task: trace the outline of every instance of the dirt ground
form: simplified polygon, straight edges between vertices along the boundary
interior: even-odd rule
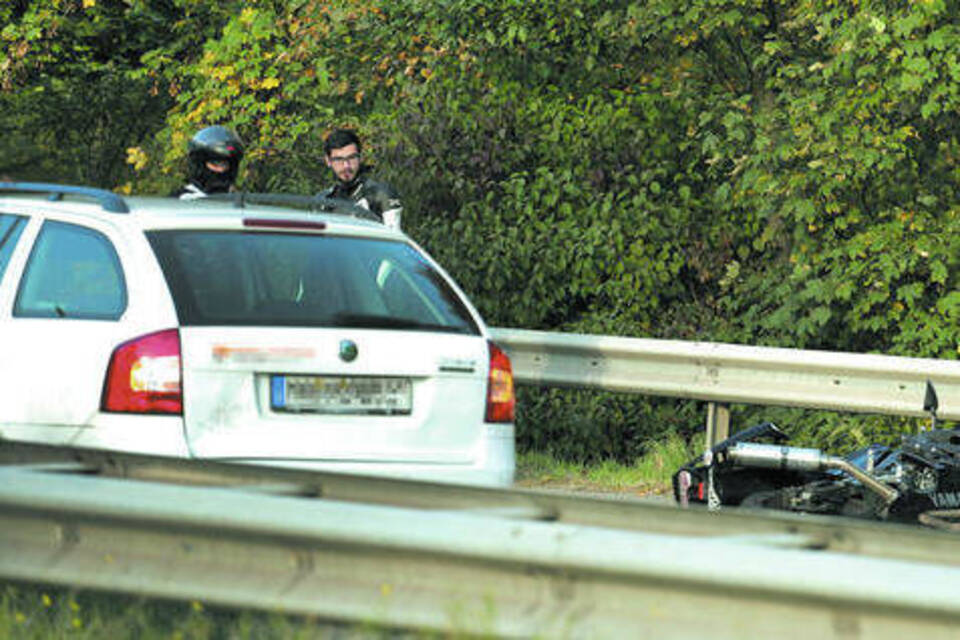
[[[590,482],[580,478],[573,478],[561,480],[554,479],[520,478],[514,484],[515,488],[539,490],[571,495],[580,495],[613,499],[644,498],[660,498],[672,500],[671,488],[667,485],[658,486],[644,485],[625,487],[613,487]]]

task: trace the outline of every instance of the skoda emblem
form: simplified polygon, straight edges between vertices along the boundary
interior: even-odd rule
[[[341,340],[339,348],[339,358],[345,362],[351,362],[356,359],[358,352],[357,345],[351,340]]]

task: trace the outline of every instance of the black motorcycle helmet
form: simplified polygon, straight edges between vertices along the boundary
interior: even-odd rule
[[[224,127],[218,125],[205,128],[195,134],[188,143],[189,171],[189,180],[207,194],[227,192],[236,179],[240,162],[244,153],[242,143],[236,134]],[[229,164],[227,171],[220,173],[207,168],[208,161],[225,161]]]

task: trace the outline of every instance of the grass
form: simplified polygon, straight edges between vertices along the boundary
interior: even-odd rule
[[[537,488],[553,488],[589,492],[623,492],[641,495],[663,495],[671,492],[671,477],[676,470],[696,455],[688,443],[678,436],[672,435],[663,441],[652,443],[647,454],[632,465],[625,465],[608,460],[595,465],[587,465],[561,461],[543,453],[518,453],[516,485],[520,487]]]
[[[0,638],[7,640],[42,640],[59,639],[82,640],[275,640],[445,640],[462,638],[465,634],[404,631],[386,628],[375,623],[333,623],[305,617],[250,610],[240,611],[211,607],[197,601],[183,602],[151,599],[121,594],[78,590],[59,586],[0,582]]]
[[[98,640],[104,638],[159,640],[186,640],[300,638],[321,638],[333,636],[311,633],[307,626],[276,615],[240,613],[228,614],[211,610],[199,602],[180,603],[165,601],[153,601],[124,595],[74,590],[63,587],[17,583],[0,584],[0,637],[16,640],[46,640],[52,638],[67,638],[81,640]]]

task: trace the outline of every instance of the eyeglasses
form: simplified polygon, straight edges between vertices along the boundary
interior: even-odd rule
[[[337,164],[342,164],[346,163],[359,162],[361,155],[357,153],[349,155],[337,157],[329,156],[329,162]]]

